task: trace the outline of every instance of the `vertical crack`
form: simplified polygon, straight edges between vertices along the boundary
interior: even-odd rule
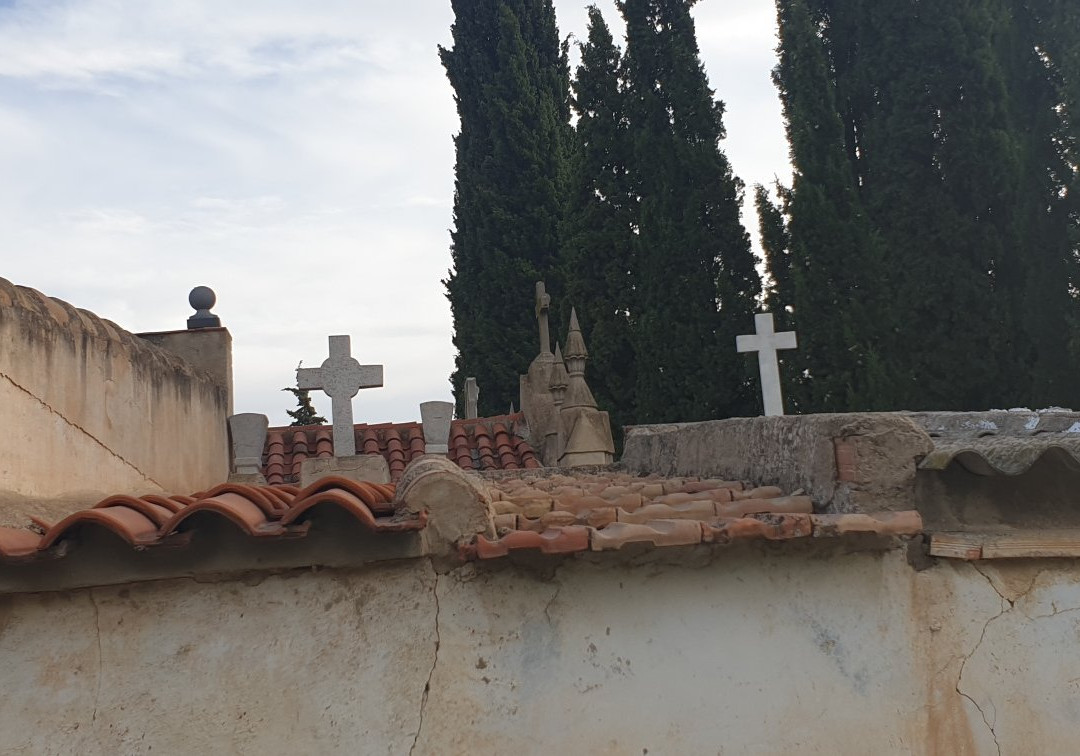
[[[545,616],[549,624],[554,624],[550,611],[552,606],[558,598],[562,588],[562,583],[557,579],[559,569],[564,564],[560,562],[554,569],[551,575],[551,581],[555,583],[555,590],[552,596],[546,603],[543,610]]]
[[[95,598],[93,588],[88,588],[88,596],[94,611],[94,619],[97,653],[97,667],[91,724],[96,723],[98,712],[101,689],[103,667],[101,634],[100,613],[99,607]]]
[[[417,746],[422,731],[425,709],[429,696],[431,684],[438,660],[438,655],[441,643],[440,626],[440,609],[438,593],[439,573],[435,570],[434,575],[433,595],[435,604],[435,644],[433,661],[426,680],[420,705],[418,720],[418,725],[409,753],[412,756]]]
[[[993,590],[998,594],[1001,601],[1001,607],[999,612],[987,620],[983,627],[978,641],[970,652],[963,657],[955,687],[956,693],[967,700],[976,708],[993,739],[998,755],[1001,756],[1001,746],[995,729],[996,725],[996,706],[994,710],[993,724],[984,710],[974,698],[961,689],[963,677],[967,663],[978,651],[984,640],[989,627],[993,622],[1001,617],[1013,607],[1014,602],[1006,598],[997,588],[987,574],[975,567],[976,571],[985,578]]]

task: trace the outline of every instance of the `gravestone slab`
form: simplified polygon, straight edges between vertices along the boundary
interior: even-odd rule
[[[475,377],[467,377],[465,384],[465,418],[470,419],[475,419],[478,415],[478,408],[479,388]]]
[[[430,401],[420,404],[421,419],[427,454],[447,454],[449,450],[448,446],[454,407],[453,403],[441,401]]]
[[[254,413],[243,413],[231,416],[227,419],[231,446],[232,458],[230,482],[266,483],[261,473],[262,455],[267,436],[268,420],[266,415]]]

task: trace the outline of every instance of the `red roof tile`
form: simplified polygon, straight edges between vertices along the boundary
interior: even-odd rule
[[[103,500],[93,507],[76,512],[53,525],[35,519],[35,524],[45,532],[41,535],[27,530],[0,528],[0,560],[14,562],[49,556],[50,549],[70,537],[80,528],[93,527],[106,529],[136,548],[153,548],[182,533],[196,529],[203,517],[230,524],[249,536],[262,538],[304,536],[307,531],[307,521],[319,507],[334,507],[347,513],[375,533],[423,530],[427,521],[426,513],[411,517],[394,511],[395,486],[352,481],[337,477],[326,477],[303,490],[291,485],[267,486],[224,484],[189,497],[149,495],[143,497],[113,496]]]
[[[814,515],[811,498],[800,495],[784,496],[780,488],[769,486],[746,490],[741,482],[679,478],[640,478],[618,472],[569,476],[558,474],[541,477],[490,481],[494,521],[498,535],[494,541],[480,534],[461,551],[465,558],[494,559],[522,549],[548,554],[617,550],[629,544],[643,544],[653,547],[696,545],[700,543],[719,545],[751,540],[785,540],[865,534],[884,536],[910,536],[922,533],[922,518],[914,511],[868,514]]]
[[[508,470],[541,468],[534,449],[526,439],[527,431],[524,414],[518,413],[490,418],[453,420],[451,427],[448,457],[464,470]],[[263,460],[263,473],[269,484],[274,486],[299,481],[301,461],[307,458],[328,458],[333,456],[332,429],[325,426],[290,427],[269,428]],[[393,482],[399,480],[406,466],[427,451],[420,422],[394,424],[355,425],[356,447],[360,454],[380,454],[386,459]]]

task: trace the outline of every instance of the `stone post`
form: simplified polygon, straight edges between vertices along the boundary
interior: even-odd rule
[[[265,484],[266,480],[261,473],[262,455],[266,441],[268,425],[268,419],[265,415],[253,413],[244,413],[228,417],[228,426],[232,455],[232,461],[229,482],[256,484]]]
[[[420,404],[422,428],[424,434],[426,454],[445,455],[450,451],[448,446],[454,407],[453,403],[441,401],[431,401]]]

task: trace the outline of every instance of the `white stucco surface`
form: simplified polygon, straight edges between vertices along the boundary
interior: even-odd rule
[[[358,571],[305,571],[226,582],[164,581],[112,588],[0,597],[0,753],[685,754],[970,754],[1071,752],[1080,735],[1080,658],[1080,574],[1072,562],[1034,562],[995,567],[943,562],[921,573],[908,566],[901,551],[842,555],[801,552],[786,548],[654,553],[681,563],[568,560],[553,570],[497,565],[468,566],[440,575],[422,558]]]

